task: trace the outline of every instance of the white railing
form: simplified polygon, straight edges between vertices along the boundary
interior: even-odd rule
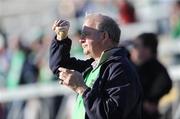
[[[73,105],[69,106],[69,100],[71,101],[75,100],[75,94],[73,91],[66,87],[58,84],[58,82],[51,82],[53,83],[43,84],[35,84],[20,86],[18,88],[12,89],[0,89],[0,103],[2,104],[6,104],[10,102],[11,106],[8,111],[6,119],[17,119],[25,115],[24,119],[25,118],[31,116],[31,117],[31,119],[36,119],[35,116],[33,116],[31,115],[36,115],[37,117],[37,112],[40,111],[41,113],[40,119],[50,119],[51,115],[50,112],[53,107],[50,108],[46,102],[47,101],[41,101],[41,99],[46,99],[58,96],[62,96],[61,105],[57,111],[58,111],[56,115],[55,116],[56,119],[66,119],[67,114],[68,116],[71,115],[70,110],[71,109],[72,111]],[[31,107],[25,106],[27,107],[23,110],[22,111],[23,101],[27,101],[27,104],[33,103],[33,110]],[[30,112],[26,113],[27,108],[32,110]],[[40,106],[37,111],[37,107],[39,104]]]
[[[52,82],[54,83],[44,84],[33,84],[21,86],[17,87],[19,88],[11,89],[0,89],[0,101],[1,103],[5,102],[9,102],[17,100],[25,100],[38,97],[50,97],[58,95],[62,95],[67,96],[73,94],[73,92],[68,88],[64,86],[58,84],[58,82]]]

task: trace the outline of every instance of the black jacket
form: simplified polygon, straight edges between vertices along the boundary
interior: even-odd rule
[[[168,93],[172,86],[172,80],[170,78],[166,69],[157,59],[153,58],[143,64],[139,66],[138,67],[138,72],[140,77],[140,81],[141,81],[144,93],[144,97],[143,99],[147,101],[154,102],[152,103],[158,104],[159,101],[161,97]]]
[[[100,70],[100,73],[93,86],[93,87],[89,88],[84,92],[83,97],[86,113],[86,119],[141,119],[141,87],[136,73],[130,62],[126,56],[126,52],[124,48],[119,48],[116,52],[103,63]],[[65,67],[70,69],[74,69],[80,72],[84,72],[84,75],[86,75],[86,70],[91,70],[92,68],[91,64],[93,61],[93,59],[85,60],[87,61],[78,60],[74,58],[70,58],[70,54],[71,40],[67,38],[67,39],[60,41],[53,39],[50,49],[50,58],[49,62],[51,70],[58,76],[58,67]]]

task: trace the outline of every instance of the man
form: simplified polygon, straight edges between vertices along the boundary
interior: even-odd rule
[[[158,61],[157,56],[157,52],[158,42],[157,35],[153,33],[141,33],[134,41],[134,48],[131,53],[133,53],[131,59],[132,57],[133,62],[137,65],[138,71],[142,85],[144,94],[143,101],[143,119],[159,119],[160,117],[160,115],[158,111],[158,104],[161,97],[168,93],[171,88],[172,84],[172,82],[165,67]]]
[[[78,93],[78,97],[77,97],[73,119],[141,119],[141,87],[139,82],[135,71],[132,65],[126,56],[126,49],[119,47],[117,47],[119,42],[121,32],[116,22],[111,18],[107,16],[100,14],[88,14],[85,18],[83,25],[82,32],[80,40],[79,40],[82,46],[84,54],[91,58],[85,61],[75,59],[74,57],[70,57],[70,53],[71,41],[67,36],[68,31],[69,27],[69,22],[64,20],[59,20],[54,23],[53,29],[57,35],[53,40],[50,49],[50,67],[54,74],[58,76],[62,85],[65,85],[69,87],[73,90]]]

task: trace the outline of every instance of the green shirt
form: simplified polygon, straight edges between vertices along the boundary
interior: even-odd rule
[[[81,95],[78,95],[77,99],[76,100],[75,109],[73,115],[73,119],[85,119],[85,110],[83,100]],[[98,74],[99,74],[100,66],[98,66],[98,67],[94,69],[87,73],[86,77],[85,75],[85,80],[86,84],[88,87],[92,87],[94,83],[96,78],[97,78]]]
[[[17,52],[13,54],[15,55],[13,55],[11,64],[9,72],[7,78],[7,87],[11,89],[16,88],[18,85],[20,79],[20,75],[22,70],[25,59],[25,53],[24,55],[23,51],[17,51]]]

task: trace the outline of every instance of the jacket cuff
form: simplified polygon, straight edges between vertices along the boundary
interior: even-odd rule
[[[55,35],[54,38],[55,42],[60,43],[66,42],[70,40],[68,36],[64,39],[60,40],[57,39],[57,35]]]

